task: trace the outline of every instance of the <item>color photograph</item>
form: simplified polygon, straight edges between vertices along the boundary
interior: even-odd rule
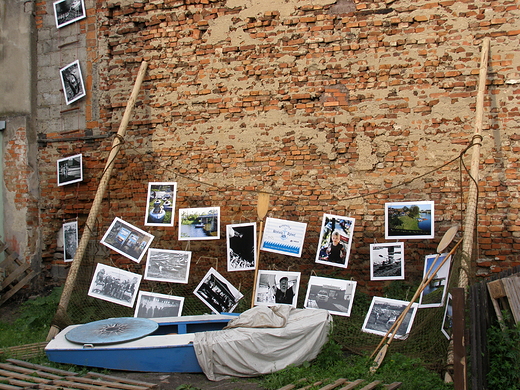
[[[176,199],[176,194],[177,182],[150,182],[148,186],[147,204],[145,218],[145,226],[174,226],[174,219]]]
[[[355,281],[329,278],[314,276],[310,276],[304,307],[310,309],[316,309],[316,308],[328,310],[332,315],[350,316],[357,284]]]
[[[218,314],[227,312],[230,313],[235,309],[239,301],[243,296],[243,294],[231,284],[219,273],[213,268],[211,268],[195,289],[194,294],[215,313]]]
[[[77,60],[60,69],[60,73],[63,91],[65,96],[66,104],[68,105],[78,100],[86,95],[80,65],[78,60]]]
[[[220,207],[207,207],[205,208],[183,208],[179,209],[179,227],[178,240],[205,240],[220,239]]]
[[[301,257],[307,224],[305,223],[267,217],[266,219],[260,250],[297,257]]]
[[[256,294],[254,302],[255,305],[266,305],[271,306],[281,304],[291,305],[296,308],[301,272],[276,271],[260,270],[259,269],[256,288]]]
[[[448,254],[447,252],[438,256],[436,255],[429,255],[425,256],[425,262],[423,274],[423,279],[428,279],[432,276],[434,277],[421,293],[419,301],[419,308],[439,307],[443,307],[447,290],[446,286],[448,281],[451,263],[451,259],[447,260],[433,276],[433,274]]]
[[[191,259],[192,252],[188,251],[169,250],[150,248],[148,251],[144,277],[145,280],[149,280],[173,283],[180,283],[187,284],[188,281]]]
[[[64,158],[57,160],[57,185],[62,186],[82,181],[83,177],[82,154],[75,155]]]
[[[135,262],[140,262],[146,251],[154,238],[154,236],[116,217],[101,240],[102,244],[130,259]]]
[[[141,291],[139,291],[134,317],[149,318],[176,317],[181,316],[184,302],[184,297],[181,297],[163,294]]]
[[[392,243],[370,244],[370,280],[405,280],[404,253],[404,242],[398,242],[396,243]]]
[[[320,263],[338,267],[347,268],[354,229],[355,219],[346,217],[328,214],[324,214],[323,217],[319,241],[319,247],[316,256],[316,263]]]
[[[235,271],[255,270],[256,254],[256,223],[245,223],[243,224],[226,225],[227,253],[227,268],[228,272]]]
[[[133,307],[138,291],[142,276],[141,275],[126,271],[113,267],[98,263],[95,270],[88,293],[89,296],[125,306],[129,307]]]
[[[385,239],[430,239],[434,238],[434,201],[421,201],[417,202],[385,203]]]

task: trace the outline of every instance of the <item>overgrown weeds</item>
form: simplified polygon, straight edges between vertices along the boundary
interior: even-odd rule
[[[361,379],[372,382],[378,380],[384,383],[402,382],[400,389],[412,389],[416,390],[425,389],[448,390],[454,387],[450,384],[444,383],[439,374],[428,370],[420,359],[411,359],[399,353],[388,355],[379,369],[373,375],[369,370],[373,360],[366,356],[354,355],[345,355],[339,345],[331,339],[325,346],[314,361],[297,366],[290,366],[285,369],[263,377],[262,384],[266,389],[277,389],[289,384],[297,384],[301,387],[319,382],[322,383],[309,389],[317,389],[340,378],[345,378],[350,381]]]
[[[503,321],[501,326],[497,325],[490,327],[488,331],[488,346],[489,364],[490,368],[487,376],[488,388],[495,389],[520,390],[520,372],[518,368],[520,365],[520,323],[514,324],[509,313],[505,311],[503,313]]]

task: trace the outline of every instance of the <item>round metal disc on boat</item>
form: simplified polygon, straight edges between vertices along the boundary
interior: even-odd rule
[[[74,328],[65,334],[65,338],[71,342],[81,344],[107,344],[124,342],[138,339],[153,333],[159,326],[157,322],[144,318],[124,317],[120,317],[91,322]]]

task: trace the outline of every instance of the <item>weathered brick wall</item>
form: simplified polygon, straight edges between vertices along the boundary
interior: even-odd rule
[[[480,55],[483,37],[491,37],[479,186],[478,233],[472,273],[480,276],[519,264],[518,251],[520,245],[518,152],[519,148],[520,10],[516,1],[354,1],[348,0],[294,1],[151,1],[96,0],[90,7],[85,27],[89,95],[80,105],[85,111],[85,128],[100,137],[117,131],[141,61],[150,63],[128,131],[124,153],[120,155],[99,224],[100,236],[116,215],[142,228],[147,181],[178,181],[177,207],[221,206],[222,225],[256,220],[256,189],[272,192],[269,216],[309,223],[302,259],[261,252],[261,268],[301,270],[303,283],[313,271],[321,276],[354,277],[364,289],[380,290],[382,282],[369,282],[369,243],[384,241],[384,202],[435,200],[436,235],[439,239],[450,225],[463,222],[469,178],[456,161],[441,168],[465,150],[473,136]],[[78,217],[84,223],[112,138],[70,142],[47,142],[40,149],[45,260],[50,265],[56,232],[64,218]],[[344,270],[314,264],[322,213],[332,213],[356,218],[356,228],[349,269]],[[218,262],[220,271],[225,270],[225,240],[178,242],[176,228],[145,228],[157,237],[153,247],[192,250],[197,264],[192,271],[195,280]],[[81,184],[59,188],[55,186],[55,159],[75,153],[84,153],[85,179]],[[412,240],[405,242],[406,276],[411,279],[420,276],[424,255],[436,252],[437,240]],[[250,284],[251,274],[240,276],[242,285]],[[471,149],[462,158],[470,166]],[[58,137],[49,127],[46,138]]]

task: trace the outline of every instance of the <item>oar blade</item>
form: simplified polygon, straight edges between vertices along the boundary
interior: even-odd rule
[[[458,229],[458,225],[454,225],[446,231],[438,245],[437,249],[437,253],[441,253],[451,242],[457,233]]]
[[[258,194],[257,213],[260,220],[264,220],[263,219],[267,213],[269,206],[269,201],[270,197],[269,193],[263,192],[259,192]]]
[[[375,373],[380,366],[384,359],[386,355],[388,348],[388,344],[385,344],[379,351],[376,356],[373,363],[370,368],[370,373]]]

